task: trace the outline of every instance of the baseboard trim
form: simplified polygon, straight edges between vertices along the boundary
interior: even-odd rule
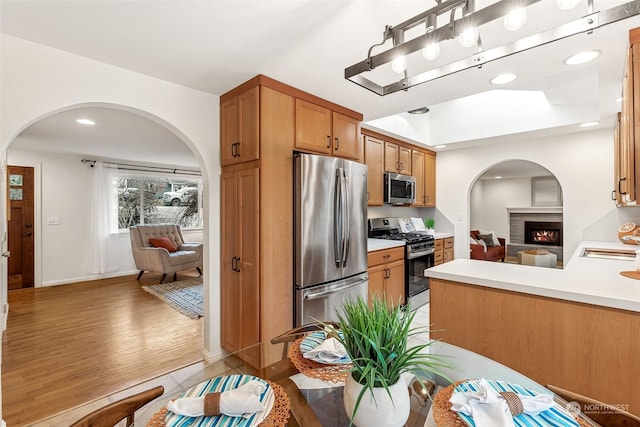
[[[139,273],[139,270],[133,270],[129,271],[120,271],[112,273],[86,276],[67,279],[51,281],[43,282],[40,287],[56,286],[60,285],[96,280],[119,277],[128,276]]]

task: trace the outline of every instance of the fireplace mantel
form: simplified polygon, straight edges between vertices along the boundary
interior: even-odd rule
[[[507,214],[518,213],[520,214],[525,213],[563,213],[563,207],[512,207],[507,209]]]

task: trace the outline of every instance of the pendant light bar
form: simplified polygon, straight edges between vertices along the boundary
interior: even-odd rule
[[[467,69],[481,66],[486,63],[556,41],[581,33],[588,32],[603,26],[640,14],[640,0],[636,0],[602,11],[596,12],[553,29],[520,39],[512,43],[485,51],[481,51],[465,59],[448,64],[441,67],[423,72],[412,77],[405,70],[405,77],[388,85],[382,86],[364,77],[363,74],[391,61],[400,53],[407,55],[422,49],[429,42],[437,42],[458,36],[458,29],[472,25],[476,27],[504,16],[516,4],[523,8],[541,0],[503,0],[481,10],[454,21],[449,24],[380,53],[345,69],[345,78],[381,96],[408,89],[414,86]],[[428,11],[401,24],[405,25],[433,10]],[[399,31],[399,29],[387,27],[385,35],[390,31]]]

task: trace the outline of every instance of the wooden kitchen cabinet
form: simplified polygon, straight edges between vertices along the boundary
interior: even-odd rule
[[[620,116],[619,126],[616,126],[614,138],[614,162],[615,177],[614,190],[616,203],[621,206],[637,206],[637,192],[640,187],[640,161],[634,159],[640,159],[640,27],[629,31],[629,46],[624,68],[622,91],[622,110]]]
[[[368,206],[382,206],[384,198],[384,181],[383,177],[384,157],[384,141],[370,136],[364,136],[365,154],[365,163],[368,167],[367,182]]]
[[[258,239],[260,229],[258,212],[260,196],[259,181],[259,167],[250,165],[239,170],[223,171],[221,178],[221,204],[222,208],[221,223],[222,238],[221,257],[221,312],[221,343],[225,349],[234,352],[260,342],[259,305],[260,288],[259,283],[259,243]],[[245,360],[253,366],[260,366],[259,353],[255,351],[245,355]]]
[[[416,179],[416,202],[411,206],[420,207],[435,207],[435,155],[429,152],[422,150],[412,150],[411,175]]]
[[[371,297],[375,294],[385,297],[390,306],[398,304],[404,304],[405,300],[404,286],[405,282],[404,251],[404,246],[394,248],[368,252],[369,296],[369,301],[371,301]]]
[[[272,338],[294,327],[293,256],[293,191],[282,191],[293,188],[293,158],[296,135],[296,100],[301,100],[353,118],[357,122],[362,115],[267,77],[260,75],[220,96],[221,136],[221,210],[220,311],[221,345],[226,351],[235,352],[252,344],[265,343],[259,350],[243,352],[237,356],[259,369],[281,359],[282,345],[268,345]],[[248,134],[255,143],[255,151],[250,160],[243,158],[247,152],[245,141]],[[348,127],[337,120],[338,136]],[[239,139],[239,153],[228,148]]]
[[[454,260],[454,237],[449,237],[447,238],[435,239],[434,244],[434,264],[439,265]]]
[[[429,153],[425,153],[424,161],[424,207],[436,207],[436,158],[435,153]]]
[[[320,105],[300,99],[296,99],[295,115],[296,129],[295,148],[307,151],[359,161],[362,154],[362,140],[360,134],[360,120],[348,116],[331,110]]]
[[[282,191],[282,188],[293,188],[293,155],[295,96],[284,92],[286,86],[263,76],[259,76],[221,96],[221,106],[231,104],[231,100],[241,98],[243,94],[256,91],[259,100],[257,117],[251,121],[256,128],[251,130],[260,142],[257,159],[222,166],[220,195],[221,209],[220,312],[221,346],[231,353],[256,343],[267,342],[293,326],[293,235],[293,191]],[[256,368],[264,366],[281,359],[281,345],[265,345],[258,350],[243,353],[238,356]],[[231,120],[221,122],[221,136],[228,133],[226,127],[235,125]],[[282,307],[292,307],[288,311]]]
[[[259,137],[258,133],[259,107],[259,87],[253,87],[244,92],[230,98],[221,103],[220,110],[221,134],[221,162],[222,166],[259,159]]]
[[[420,207],[425,206],[426,199],[425,194],[425,156],[423,152],[416,150],[411,150],[411,164],[412,176],[416,179],[415,192],[415,202],[411,206]]]
[[[385,172],[398,173],[398,174],[411,175],[411,168],[412,152],[411,148],[391,142],[385,140],[385,150],[384,159],[385,157],[384,168]]]

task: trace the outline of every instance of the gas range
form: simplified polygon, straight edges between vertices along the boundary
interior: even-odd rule
[[[401,225],[402,218],[374,218],[369,220],[369,237],[374,238],[390,240],[402,240],[406,242],[407,250],[407,258],[411,259],[420,256],[429,254],[434,252],[434,237],[421,232],[416,231],[402,232],[403,223]]]
[[[434,237],[421,231],[417,231],[413,228],[412,221],[407,218],[371,218],[369,222],[369,228],[368,237],[373,238],[401,241],[405,242],[405,291],[406,305],[413,310],[429,302],[429,279],[424,276],[424,269],[433,267],[435,262]],[[420,220],[416,221],[420,226]]]

